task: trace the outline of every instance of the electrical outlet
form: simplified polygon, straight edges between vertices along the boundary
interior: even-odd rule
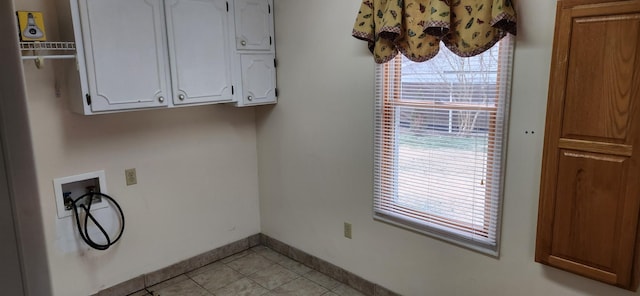
[[[344,222],[344,237],[351,239],[352,239],[352,225],[350,223],[346,222]]]
[[[137,180],[136,169],[134,168],[130,168],[132,169],[126,169],[125,171],[126,185],[128,186],[137,184]]]

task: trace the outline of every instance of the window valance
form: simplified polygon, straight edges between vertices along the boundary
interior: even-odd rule
[[[513,0],[363,0],[351,35],[368,42],[369,50],[373,53],[375,62],[384,63],[392,59],[400,52],[413,62],[423,62],[435,56],[438,52],[441,40],[452,52],[463,57],[474,56],[487,50],[508,33],[516,35],[516,14]]]

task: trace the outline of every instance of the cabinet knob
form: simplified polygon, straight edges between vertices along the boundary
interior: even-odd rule
[[[158,100],[161,104],[162,103],[165,101],[165,98],[161,96],[161,97],[158,98]]]
[[[182,94],[181,93],[178,97],[180,101],[181,99],[181,101],[185,100],[185,96]]]
[[[248,96],[247,99],[248,101],[252,101],[253,100],[253,96]]]
[[[243,40],[240,42],[242,46],[246,46],[247,44],[248,43],[244,40]]]

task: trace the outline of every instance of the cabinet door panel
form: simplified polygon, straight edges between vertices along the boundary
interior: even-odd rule
[[[80,0],[81,20],[83,24],[83,34],[89,91],[92,99],[91,108],[93,112],[127,109],[166,106],[169,80],[164,26],[163,9],[161,0]]]
[[[274,62],[274,55],[269,54],[261,55],[254,55],[244,54],[241,58],[243,93],[243,97],[244,103],[248,105],[255,104],[274,103],[276,100],[275,90],[276,84],[276,72]]]
[[[619,243],[625,199],[625,173],[628,167],[628,158],[620,156],[613,156],[577,151],[561,150],[558,175],[558,183],[556,191],[555,221],[553,231],[552,255],[563,258],[610,272],[615,271],[616,261],[616,247]]]
[[[236,49],[241,50],[271,50],[273,41],[272,38],[272,25],[271,6],[270,1],[264,0],[235,0]]]
[[[636,57],[640,27],[640,14],[628,14],[630,15],[597,16],[574,18],[572,22],[572,35],[569,56],[569,68],[574,70],[567,73],[566,106],[564,113],[564,119],[563,137],[580,137],[590,139],[601,139],[625,143],[629,121],[632,83],[630,79],[624,79],[633,74],[633,70],[639,66]]]
[[[171,0],[166,2],[166,8],[167,26],[174,94],[174,104],[182,104],[227,101],[232,100],[232,90],[231,63],[229,44],[229,19],[226,0]]]

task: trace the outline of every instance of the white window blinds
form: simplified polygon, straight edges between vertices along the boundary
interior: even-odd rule
[[[427,62],[414,63],[401,56],[376,68],[375,182],[374,201],[375,218],[462,245],[489,254],[498,255],[499,232],[501,212],[507,118],[510,92],[513,45],[511,38],[507,36],[489,50],[475,57],[461,58],[442,47],[437,56]]]

